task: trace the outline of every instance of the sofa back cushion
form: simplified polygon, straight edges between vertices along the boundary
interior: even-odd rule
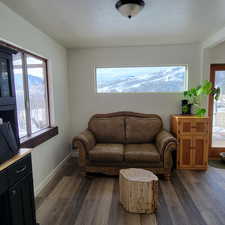
[[[105,118],[93,117],[89,122],[88,129],[92,131],[95,136],[97,143],[118,143],[122,144],[125,143],[125,124],[124,117],[111,117]]]
[[[153,141],[156,136],[162,128],[162,122],[159,116],[153,116],[151,117],[145,117],[147,118],[139,117],[127,117],[125,118],[126,130],[126,143],[131,144],[145,143],[149,143]]]

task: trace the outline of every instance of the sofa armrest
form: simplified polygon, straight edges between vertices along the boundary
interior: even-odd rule
[[[176,146],[177,142],[175,137],[169,132],[165,130],[162,130],[156,137],[156,145],[160,153],[161,157],[164,157],[165,151],[171,151],[176,150]]]
[[[94,147],[96,143],[95,138],[91,131],[90,131],[87,129],[78,136],[74,137],[74,138],[72,142],[72,146],[75,150],[75,148],[80,146],[80,144],[83,145],[84,148],[87,153]]]
[[[74,138],[72,142],[72,146],[73,148],[77,148],[79,153],[79,160],[80,172],[84,174],[85,174],[85,168],[88,162],[88,152],[94,147],[96,143],[94,135],[87,129],[78,136]]]

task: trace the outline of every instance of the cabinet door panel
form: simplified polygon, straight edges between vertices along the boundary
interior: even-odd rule
[[[179,155],[180,167],[191,167],[192,163],[192,137],[188,136],[182,136],[180,139],[180,151]]]
[[[10,77],[9,68],[9,60],[5,58],[0,57],[0,77],[1,83],[0,81],[1,85],[1,97],[10,97],[11,95]]]
[[[9,193],[11,213],[12,225],[36,225],[35,220],[35,214],[33,188],[32,174],[30,174],[20,181],[9,190]]]
[[[13,225],[22,225],[24,223],[23,216],[23,210],[21,197],[20,186],[16,186],[9,190],[10,201],[10,205],[11,219],[12,220],[11,223]]]
[[[183,135],[191,135],[192,131],[192,127],[193,125],[192,120],[188,119],[182,119],[180,122],[180,133]]]
[[[12,65],[12,53],[6,53],[4,50],[3,52],[1,46],[0,49],[0,105],[2,105],[15,104],[16,102],[15,94],[14,79]]]
[[[208,150],[207,137],[203,136],[196,136],[193,138],[194,150],[194,165],[197,166],[203,166],[203,167],[207,166],[207,158]]]
[[[3,225],[11,225],[10,222],[9,208],[8,203],[8,194],[7,192],[1,195],[0,196],[0,224]]]

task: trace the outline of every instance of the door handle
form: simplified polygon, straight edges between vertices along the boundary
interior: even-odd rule
[[[16,170],[17,175],[18,174],[24,172],[26,169],[26,167],[27,169],[26,164],[23,168]]]

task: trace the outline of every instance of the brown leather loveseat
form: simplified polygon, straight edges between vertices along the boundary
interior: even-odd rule
[[[163,124],[161,119],[158,115],[150,114],[145,114],[129,112],[115,112],[117,113],[103,114],[95,114],[89,121],[88,128],[78,136],[73,139],[73,147],[78,148],[79,154],[79,164],[83,173],[90,172],[98,172],[113,175],[118,174],[121,168],[145,168],[157,174],[164,174],[166,178],[170,178],[173,163],[172,158],[172,151],[176,150],[176,139],[167,131],[163,129]]]

